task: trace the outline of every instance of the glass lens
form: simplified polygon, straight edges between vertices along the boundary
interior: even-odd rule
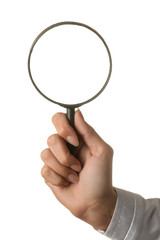
[[[105,46],[100,38],[92,31],[82,26],[74,25],[60,25],[60,26],[52,28],[41,36],[35,45],[32,52],[30,62],[30,67],[33,80],[41,92],[52,100],[66,104],[75,104],[86,101],[95,95],[103,86],[107,78],[109,71],[109,57]]]

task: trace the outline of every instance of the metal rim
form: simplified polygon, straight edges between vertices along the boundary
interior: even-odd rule
[[[105,41],[101,35],[94,29],[87,25],[79,22],[67,21],[63,21],[65,22],[59,22],[48,27],[41,32],[36,38],[32,44],[31,48],[29,52],[28,61],[28,70],[30,78],[33,84],[36,89],[43,97],[52,102],[66,108],[70,108],[70,109],[79,107],[93,100],[99,96],[104,90],[108,83],[111,75],[112,69],[112,60],[111,56],[110,51]],[[109,68],[109,72],[106,80],[103,86],[98,92],[98,93],[94,95],[94,96],[83,102],[75,104],[66,104],[55,101],[48,97],[38,88],[33,79],[31,72],[30,62],[33,49],[38,40],[40,39],[42,35],[53,28],[60,26],[62,25],[76,25],[87,28],[88,29],[93,32],[100,38],[104,45],[107,51],[109,59],[109,64],[110,64]]]

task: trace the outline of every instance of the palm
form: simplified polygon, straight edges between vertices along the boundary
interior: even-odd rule
[[[106,194],[106,190],[111,181],[110,180],[110,176],[108,172],[110,168],[106,166],[106,158],[108,157],[108,163],[111,164],[112,156],[106,156],[106,153],[101,153],[93,154],[90,150],[87,145],[83,143],[79,149],[76,155],[77,159],[79,159],[82,165],[82,170],[79,174],[79,182],[76,184],[72,183],[67,187],[54,187],[53,191],[58,200],[66,207],[75,215],[79,215],[79,214],[84,212],[90,205],[94,204]],[[106,179],[106,181],[103,180]]]

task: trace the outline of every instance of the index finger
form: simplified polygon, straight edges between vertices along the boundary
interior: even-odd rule
[[[52,117],[52,121],[57,131],[58,135],[59,135],[65,140],[69,143],[76,147],[80,146],[79,145],[78,137],[74,129],[70,126],[69,121],[67,118],[66,114],[62,113],[57,113]]]

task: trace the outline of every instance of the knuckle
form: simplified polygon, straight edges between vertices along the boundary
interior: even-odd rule
[[[58,130],[58,134],[63,137],[67,136],[66,135],[66,128],[64,126],[60,126],[62,127]]]
[[[107,154],[112,155],[112,153],[113,149],[106,143],[105,142],[101,142],[101,143],[97,148],[97,153],[100,157],[101,156],[106,154],[109,155]]]
[[[51,149],[48,148],[44,149],[41,153],[41,159],[44,160],[50,158],[50,150]]]
[[[57,134],[52,134],[52,135],[48,137],[47,142],[48,145],[51,146],[49,145],[54,145],[57,141]]]
[[[44,166],[41,171],[41,175],[43,178],[47,178],[50,174],[50,169],[48,167]]]
[[[113,148],[109,145],[106,143],[106,150],[107,154],[108,154],[112,156],[113,156],[114,152]]]
[[[101,154],[106,154],[111,157],[113,156],[114,152],[112,147],[106,143],[104,141],[104,143],[101,148]]]
[[[67,166],[69,165],[70,152],[68,151],[65,155],[61,160],[61,164]]]
[[[57,180],[56,184],[57,186],[61,186],[64,185],[64,181],[66,181],[61,177],[60,176]]]
[[[114,151],[112,147],[110,145],[109,147],[109,151],[112,156],[114,155]]]
[[[54,114],[52,118],[53,125],[56,121],[58,121],[65,115],[63,113],[59,112],[55,114]]]

